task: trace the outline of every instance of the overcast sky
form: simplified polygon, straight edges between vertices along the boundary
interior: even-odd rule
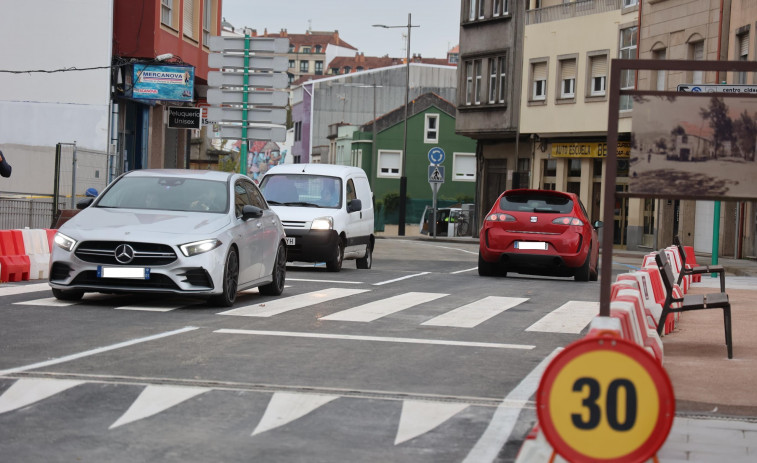
[[[405,34],[407,30],[408,13],[412,14],[412,24],[421,27],[413,27],[411,33],[411,53],[430,58],[446,58],[446,52],[459,43],[460,0],[222,0],[222,16],[236,28],[249,27],[261,34],[266,27],[269,32],[277,32],[282,28],[291,33],[304,33],[309,29],[316,31],[329,31],[338,30],[341,38],[367,56],[405,57]],[[393,29],[373,28],[373,24],[405,27]]]

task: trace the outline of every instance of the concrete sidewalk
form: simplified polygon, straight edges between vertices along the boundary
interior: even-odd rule
[[[733,359],[728,360],[725,343],[722,309],[682,312],[677,328],[673,332],[663,337],[664,359],[663,365],[672,383],[676,400],[676,415],[670,434],[657,455],[660,462],[680,462],[687,461],[729,463],[757,461],[757,262],[752,260],[721,258],[717,262],[726,269],[726,291],[729,295],[732,308]],[[631,267],[641,266],[644,253],[616,250],[613,254],[613,262]],[[693,283],[688,294],[698,294],[719,291],[719,279],[703,274],[700,283]],[[418,226],[407,226],[405,237],[397,237],[396,226],[387,225],[384,233],[377,233],[378,237],[431,240],[435,239],[418,233]],[[437,237],[437,241],[458,241],[477,243],[478,238],[464,237],[457,238]],[[702,265],[711,263],[711,257],[697,255],[697,264]]]

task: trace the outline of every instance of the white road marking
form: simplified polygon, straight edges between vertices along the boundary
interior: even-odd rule
[[[0,296],[7,296],[27,293],[32,292],[45,291],[49,291],[52,289],[48,283],[38,283],[36,284],[29,284],[14,286],[9,286],[3,285],[0,289]]]
[[[487,428],[463,461],[463,463],[480,463],[493,462],[509,438],[523,408],[536,391],[543,373],[547,366],[563,348],[558,348],[544,359],[507,395],[502,403],[497,408]]]
[[[569,301],[558,308],[551,312],[525,330],[527,331],[578,334],[582,331],[599,312],[599,302],[577,301]]]
[[[269,317],[275,315],[321,303],[348,296],[365,292],[370,290],[334,288],[329,288],[324,290],[311,292],[251,305],[245,306],[230,310],[218,313],[220,315],[252,316],[255,317]]]
[[[162,338],[195,330],[200,328],[189,326],[184,328],[135,339],[74,354],[28,365],[0,371],[0,376],[8,375],[24,371],[36,369],[67,362],[113,350],[119,349],[125,347]]]
[[[447,296],[448,294],[416,292],[407,292],[399,295],[376,301],[342,311],[326,316],[319,318],[323,320],[351,321],[360,322],[371,322],[383,317],[406,309],[420,304],[428,302]]]
[[[409,275],[402,277],[394,279],[381,282],[375,283],[372,285],[380,286],[386,284],[392,283],[403,280],[416,277],[419,276],[430,274],[430,272],[421,272],[421,273]]]
[[[332,284],[363,284],[363,282],[354,281],[336,280],[330,280],[308,279],[304,279],[286,278],[286,281],[309,282],[327,283]]]
[[[438,316],[421,324],[423,325],[440,326],[472,328],[504,311],[516,306],[528,300],[527,298],[503,297],[489,296],[475,302],[462,306]]]
[[[131,405],[128,410],[111,425],[108,429],[113,429],[117,427],[155,415],[191,398],[211,390],[210,388],[178,386],[148,385]]]
[[[14,303],[14,305],[23,305],[40,306],[59,307],[63,307],[78,304],[80,301],[66,301],[60,300],[54,297],[38,299],[27,301]]]
[[[451,272],[451,274],[457,274],[469,272],[478,270],[478,267],[474,267],[468,269]]]
[[[251,435],[253,436],[264,432],[287,424],[340,397],[333,395],[304,394],[298,393],[286,393],[280,392],[273,395],[265,411],[263,416]]]
[[[4,392],[0,398],[0,414],[20,408],[24,407],[64,391],[77,385],[85,383],[86,381],[28,378],[24,378],[18,380]]]
[[[403,404],[398,428],[394,443],[396,445],[426,433],[437,427],[469,406],[469,404],[461,403],[445,403],[411,400],[404,400]]]
[[[536,348],[532,345],[490,343],[468,342],[445,340],[410,338],[386,337],[364,336],[329,334],[323,334],[299,332],[275,331],[231,329],[220,329],[213,332],[223,334],[239,334],[269,336],[324,339],[385,342],[419,344],[438,345],[462,347],[481,347],[488,348],[529,350]]]

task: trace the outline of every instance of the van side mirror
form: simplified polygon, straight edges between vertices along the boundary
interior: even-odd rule
[[[255,206],[249,205],[244,205],[242,211],[242,220],[248,220],[252,218],[260,218],[263,214],[263,210]]]
[[[361,211],[362,209],[362,203],[360,199],[354,199],[350,201],[349,202],[347,206],[347,212],[354,212]]]

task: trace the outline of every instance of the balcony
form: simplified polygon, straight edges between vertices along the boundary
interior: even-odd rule
[[[583,0],[574,2],[548,7],[526,11],[526,25],[530,25],[562,20],[569,19],[580,16],[584,16],[608,12],[621,9],[623,0]]]

